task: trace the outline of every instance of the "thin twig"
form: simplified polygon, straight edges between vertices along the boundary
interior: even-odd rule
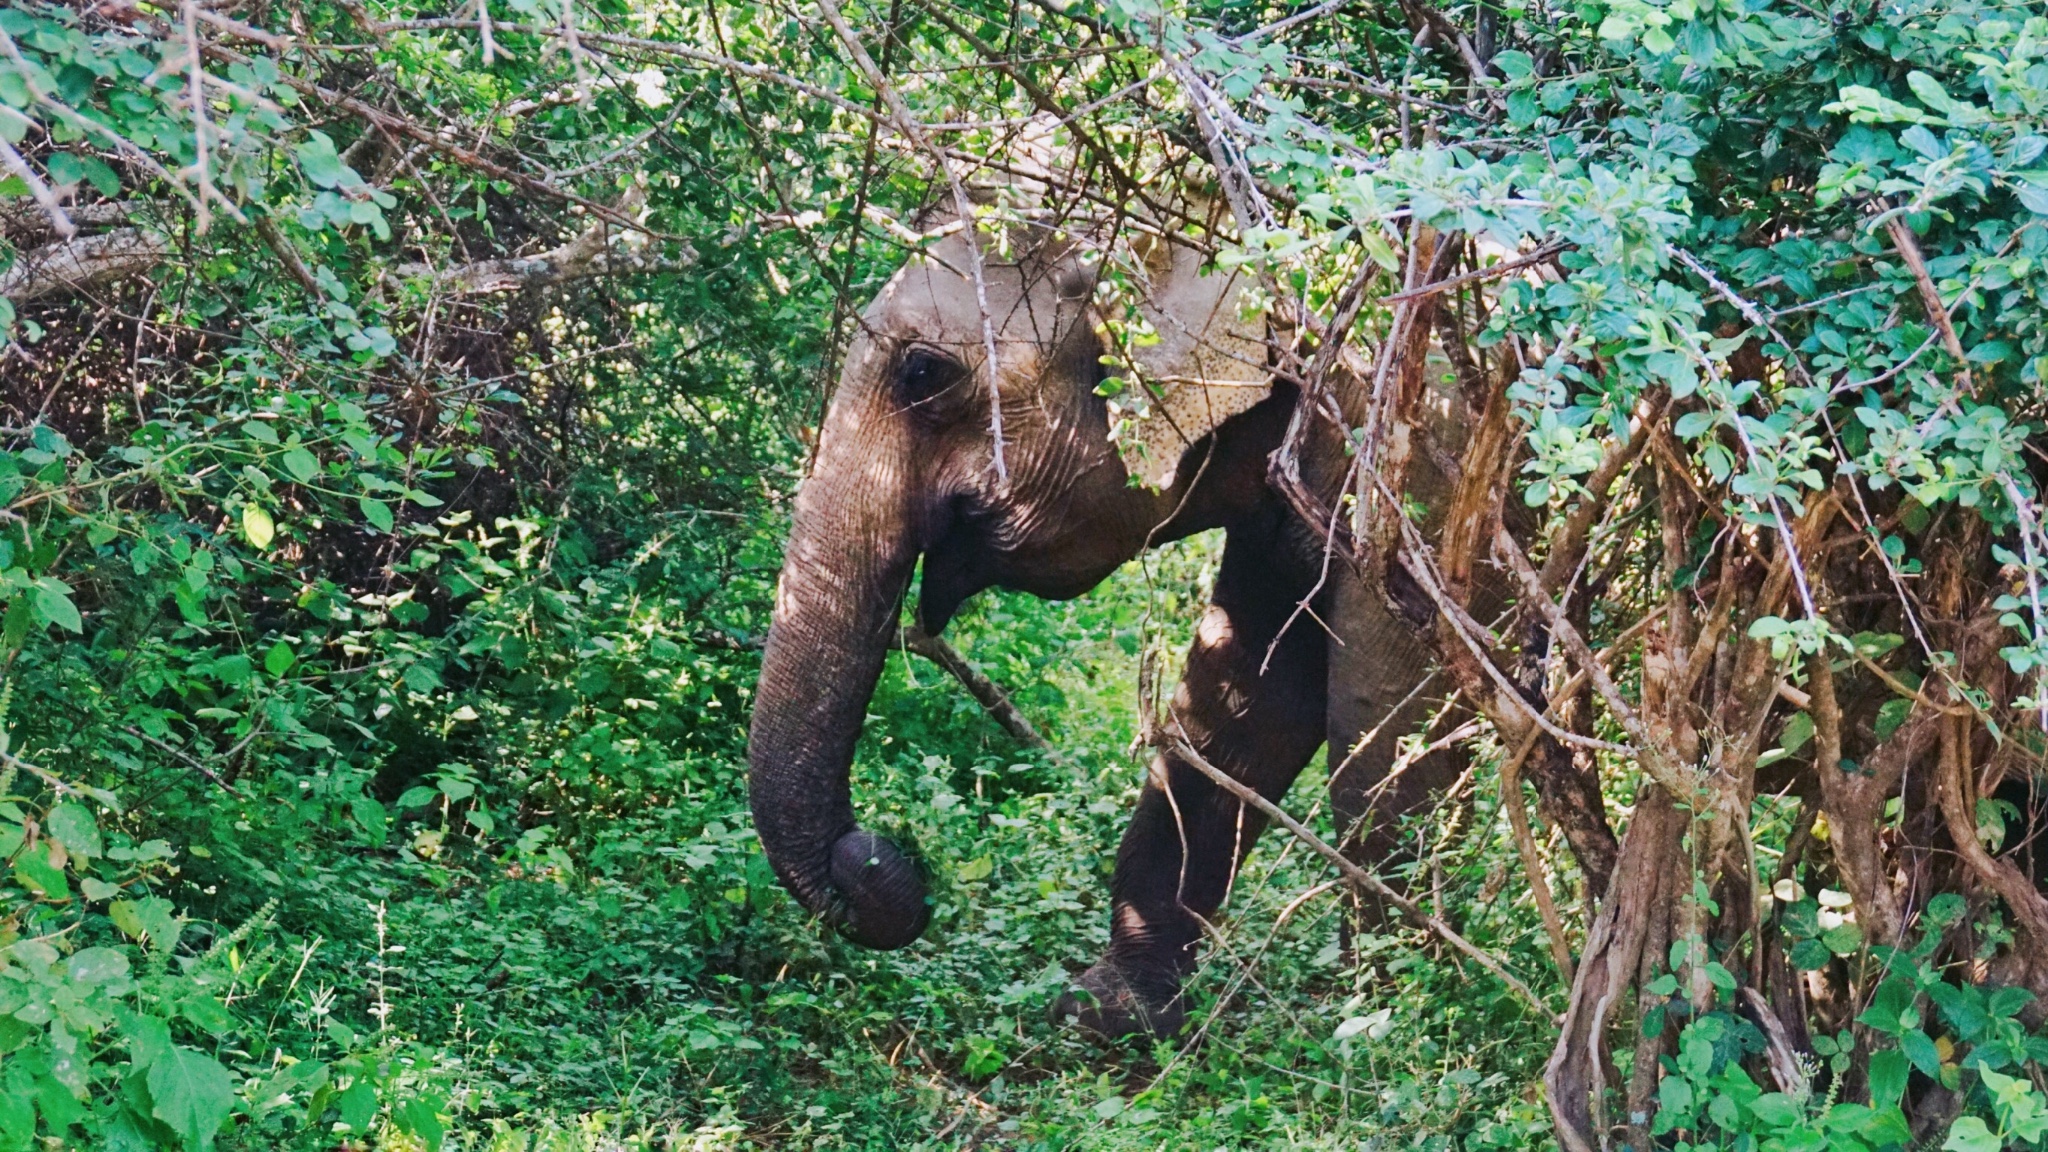
[[[24,770],[37,777],[59,794],[80,797],[85,795],[79,788],[65,781],[53,773],[10,752],[0,751],[0,762],[11,768]]]
[[[956,211],[966,229],[967,264],[979,313],[989,392],[989,428],[993,444],[993,468],[999,485],[1007,485],[1009,475],[1006,467],[1000,384],[1000,366],[994,322],[988,296],[980,238],[977,233],[975,209],[962,181],[944,154],[930,139],[898,92],[876,64],[834,0],[819,0],[822,12],[864,76],[884,102],[899,132],[928,153],[948,181]]]
[[[1650,775],[1676,796],[1687,799],[1694,791],[1693,773],[1678,760],[1623,697],[1617,685],[1575,627],[1545,589],[1539,575],[1505,527],[1495,528],[1494,551],[1505,560],[1520,580],[1528,600],[1540,612],[1553,638],[1560,642],[1588,676],[1595,689],[1635,745],[1638,758]]]
[[[133,726],[124,726],[124,731],[175,757],[195,772],[238,799],[245,798],[231,784],[190,754]]]
[[[1958,364],[1963,394],[1974,393],[1974,385],[1968,359],[1955,329],[1947,307],[1942,300],[1912,230],[1902,215],[1894,215],[1886,222],[1889,233],[1897,250],[1914,277],[1929,321],[1936,327],[1946,349]]]
[[[1491,279],[1541,263],[1571,248],[1569,244],[1562,242],[1553,242],[1524,255],[1504,262],[1383,297],[1380,303],[1393,303],[1428,297],[1474,282]]]
[[[938,664],[959,681],[1001,727],[1018,741],[1041,751],[1056,754],[1054,748],[1036,729],[1012,701],[1002,688],[978,669],[946,641],[913,626],[902,630],[903,648]]]
[[[1543,735],[1539,728],[1531,726],[1520,745],[1501,766],[1499,774],[1502,804],[1550,945],[1552,956],[1565,985],[1569,988],[1574,978],[1573,962],[1563,923],[1544,872],[1530,826],[1520,787],[1519,770]]]
[[[1469,941],[1457,931],[1355,863],[1258,792],[1225,773],[1200,755],[1191,745],[1176,720],[1170,738],[1173,753],[1240,800],[1251,805],[1334,865],[1347,880],[1366,892],[1400,908],[1407,916],[1497,977],[1548,1021],[1561,1022],[1561,1017],[1543,1004],[1541,998],[1490,954]]]

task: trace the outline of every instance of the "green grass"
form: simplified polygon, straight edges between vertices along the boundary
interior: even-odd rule
[[[320,1059],[373,1049],[394,1054],[405,1076],[443,1086],[453,1147],[1158,1148],[1534,1147],[1546,1125],[1533,1091],[1547,1030],[1484,975],[1410,934],[1360,937],[1350,958],[1338,946],[1347,901],[1318,860],[1282,836],[1269,836],[1240,880],[1192,991],[1200,1008],[1179,1042],[1103,1047],[1048,1025],[1046,1006],[1105,943],[1108,866],[1145,766],[1132,747],[1139,654],[1156,644],[1175,668],[1215,555],[1205,539],[1125,569],[1091,596],[1058,605],[1005,594],[983,597],[954,628],[959,646],[1013,692],[1063,752],[1052,758],[1018,748],[939,669],[904,654],[890,659],[856,763],[855,794],[866,821],[917,846],[935,872],[936,918],[924,940],[896,954],[865,953],[825,933],[778,889],[752,841],[743,792],[746,656],[644,641],[676,624],[660,592],[586,598],[586,634],[562,653],[610,638],[636,681],[597,688],[586,668],[568,712],[552,718],[486,697],[464,769],[429,772],[435,802],[399,814],[385,849],[304,854],[255,995],[287,1049]],[[1440,857],[1443,902],[1457,920],[1541,987],[1547,969],[1532,908],[1504,897],[1509,853],[1483,780],[1466,818],[1485,830]],[[485,835],[438,782],[471,778],[517,816]],[[741,585],[699,614],[732,623],[758,619],[760,585]],[[1289,802],[1323,825],[1319,761]],[[296,982],[290,970],[313,937],[321,940]],[[375,975],[380,906],[387,972]],[[1356,1017],[1370,1025],[1340,1040],[1339,1024]],[[376,1031],[378,997],[391,1006],[384,1033]]]

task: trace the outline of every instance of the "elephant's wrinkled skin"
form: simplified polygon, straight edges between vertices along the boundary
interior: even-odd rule
[[[904,947],[929,918],[917,870],[891,843],[856,826],[848,786],[849,761],[918,556],[924,559],[919,622],[936,634],[968,595],[995,585],[1052,598],[1075,597],[1148,546],[1214,527],[1228,530],[1224,560],[1172,706],[1193,745],[1207,760],[1277,800],[1326,739],[1342,767],[1333,787],[1337,811],[1357,817],[1368,808],[1368,793],[1387,780],[1395,739],[1436,706],[1424,679],[1428,660],[1406,630],[1336,564],[1266,483],[1268,456],[1280,444],[1295,400],[1285,384],[1190,447],[1163,492],[1129,484],[1097,392],[1103,350],[1089,307],[1094,276],[1081,263],[1057,256],[986,266],[1008,483],[999,482],[992,460],[989,372],[966,242],[958,233],[912,261],[870,306],[822,431],[815,471],[800,491],[752,719],[750,758],[753,814],[763,846],[782,881],[801,902],[853,940],[876,949]],[[1176,1030],[1183,1015],[1178,988],[1194,961],[1202,923],[1222,904],[1230,879],[1266,821],[1178,759],[1157,757],[1115,861],[1111,946],[1064,1005],[1085,1025],[1109,1033]],[[1393,817],[1424,802],[1459,766],[1447,755],[1414,765],[1370,797],[1371,828],[1353,850],[1380,860],[1396,848],[1384,830]],[[1342,448],[1333,430],[1313,439],[1303,460],[1307,482],[1328,492],[1341,483]],[[1344,756],[1398,707],[1402,715],[1360,753]],[[1316,619],[1301,615],[1282,631],[1298,602],[1311,594]]]

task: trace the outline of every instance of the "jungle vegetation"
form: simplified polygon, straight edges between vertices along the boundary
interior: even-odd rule
[[[2043,859],[2048,583],[2048,9],[1984,0],[854,0],[9,0],[0,7],[0,1140],[0,1149],[1236,1148],[2037,1149],[2048,1147],[2048,860]],[[1109,859],[1148,756],[1145,679],[1178,663],[1216,561],[1213,539],[1149,555],[1075,602],[982,595],[947,634],[1043,740],[1021,740],[937,662],[892,658],[857,758],[855,794],[932,865],[935,928],[903,952],[866,953],[820,928],[775,885],[746,815],[746,719],[790,504],[858,309],[917,245],[925,208],[1002,172],[1022,132],[1051,123],[1067,152],[1060,190],[1106,213],[1172,181],[1206,182],[1233,210],[1217,258],[1255,273],[1300,340],[1283,351],[1312,398],[1324,346],[1347,342],[1371,363],[1431,344],[1486,402],[1507,450],[1465,462],[1472,498],[1436,545],[1417,536],[1401,493],[1401,389],[1356,433],[1363,480],[1327,521],[1331,557],[1405,600],[1475,720],[1473,770],[1413,836],[1416,862],[1389,876],[1529,996],[1430,929],[1348,930],[1349,882],[1300,839],[1271,832],[1231,894],[1180,1037],[1105,1046],[1050,1024],[1045,1008],[1103,943]],[[1548,759],[1598,773],[1621,856],[1604,891],[1588,881],[1528,783]],[[1471,620],[1455,575],[1496,564],[1523,592],[1508,620]],[[1311,778],[1284,805],[1321,839],[1337,839]],[[1506,504],[1534,519],[1529,534],[1493,532]]]

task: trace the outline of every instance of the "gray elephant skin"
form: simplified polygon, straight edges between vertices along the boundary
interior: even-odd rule
[[[1107,371],[1093,264],[1054,242],[1003,263],[989,253],[981,276],[987,312],[978,301],[967,236],[957,231],[909,261],[866,311],[822,429],[814,468],[799,493],[752,714],[750,799],[761,845],[788,891],[853,942],[876,949],[902,948],[920,936],[930,916],[919,867],[889,841],[857,826],[847,776],[869,698],[896,636],[901,605],[920,557],[917,622],[935,636],[968,596],[995,586],[1055,599],[1079,596],[1144,549],[1217,527],[1227,532],[1221,567],[1171,705],[1173,718],[1206,761],[1276,801],[1326,740],[1332,749],[1332,797],[1341,828],[1362,820],[1347,849],[1366,863],[1382,863],[1399,847],[1390,831],[1400,816],[1428,803],[1463,766],[1455,750],[1429,755],[1388,780],[1398,741],[1443,703],[1422,645],[1342,564],[1326,564],[1321,539],[1269,485],[1268,464],[1295,410],[1296,388],[1275,378],[1251,405],[1192,437],[1161,487],[1132,483],[1098,387]],[[1181,985],[1196,960],[1203,922],[1215,915],[1265,819],[1173,754],[1156,754],[1114,863],[1110,947],[1057,1009],[1102,1034],[1173,1033],[1184,1020]],[[1337,494],[1347,460],[1335,424],[1317,419],[1301,454],[1303,480],[1327,498]],[[1454,388],[1445,394],[1445,436],[1471,423]],[[1006,479],[995,468],[991,387],[999,398]],[[1348,420],[1362,417],[1364,383],[1338,386]],[[1173,259],[1169,277],[1221,276],[1183,255]],[[1162,298],[1183,287],[1215,300],[1214,281],[1160,285]],[[983,316],[993,330],[996,363],[990,364]],[[1355,752],[1360,736],[1385,724],[1378,737]]]

